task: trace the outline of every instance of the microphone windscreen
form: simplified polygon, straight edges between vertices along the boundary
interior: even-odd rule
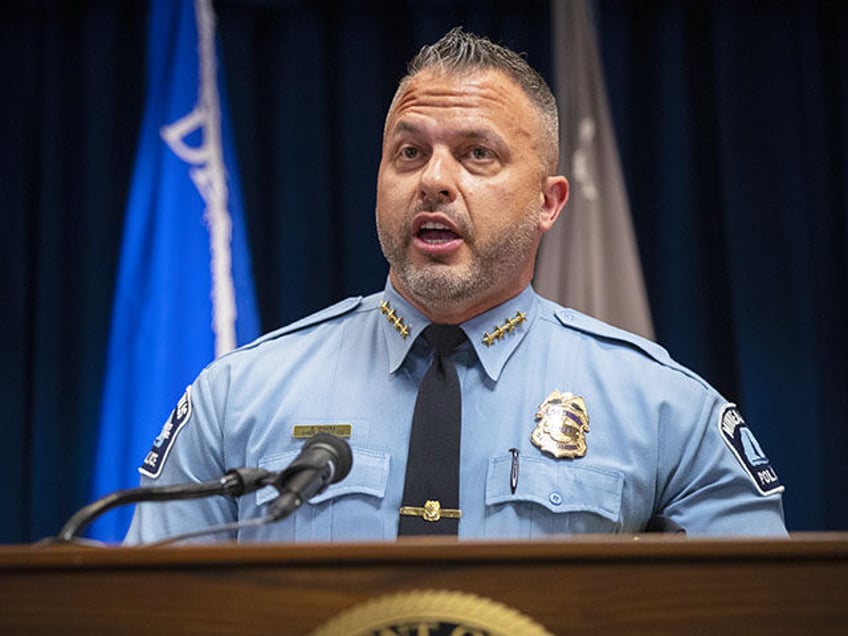
[[[322,432],[315,435],[307,440],[304,445],[304,451],[314,448],[319,449],[324,449],[334,457],[336,466],[332,479],[330,483],[337,483],[346,477],[349,473],[351,469],[353,461],[352,452],[350,446],[347,441],[337,436],[327,433]]]

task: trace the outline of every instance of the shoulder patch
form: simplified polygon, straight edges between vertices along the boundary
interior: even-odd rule
[[[153,443],[152,447],[145,457],[139,469],[141,474],[154,479],[158,479],[176,436],[189,420],[192,412],[191,399],[190,394],[191,388],[189,385]]]
[[[752,433],[735,404],[727,403],[720,412],[718,419],[718,428],[723,439],[754,483],[760,495],[769,495],[784,492],[784,487],[770,462]]]

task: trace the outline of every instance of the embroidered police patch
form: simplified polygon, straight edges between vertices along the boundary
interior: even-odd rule
[[[148,477],[155,479],[160,475],[166,459],[176,436],[189,419],[191,414],[190,385],[179,401],[153,443],[152,447],[145,457],[142,464],[139,468],[139,472]]]
[[[770,462],[744,420],[735,404],[727,403],[719,414],[718,422],[719,430],[725,442],[753,481],[760,494],[769,495],[785,491],[775,470],[771,467]]]

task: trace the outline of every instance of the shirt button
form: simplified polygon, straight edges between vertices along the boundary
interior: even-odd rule
[[[552,492],[549,496],[549,500],[552,504],[556,505],[560,505],[561,504],[563,500],[561,494],[557,492]]]

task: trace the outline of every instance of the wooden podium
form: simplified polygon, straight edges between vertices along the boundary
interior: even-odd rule
[[[329,620],[364,605],[405,592],[441,591],[462,592],[493,601],[530,618],[554,634],[797,634],[848,633],[848,534],[801,534],[787,540],[694,540],[655,535],[632,537],[582,537],[530,543],[411,540],[387,544],[225,545],[214,547],[150,548],[102,548],[34,545],[0,547],[0,634],[308,634]],[[405,633],[401,629],[384,628],[380,636]],[[428,631],[406,630],[410,636]]]

